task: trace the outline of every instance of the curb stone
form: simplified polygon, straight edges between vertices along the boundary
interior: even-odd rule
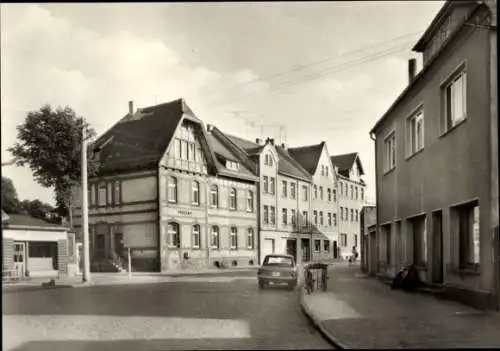
[[[348,349],[350,348],[328,331],[312,312],[304,302],[304,298],[305,292],[303,287],[300,287],[299,295],[299,299],[301,307],[303,312],[308,318],[312,323],[331,344],[337,348],[342,349]]]

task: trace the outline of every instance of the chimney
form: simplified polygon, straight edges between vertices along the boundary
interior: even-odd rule
[[[275,143],[275,139],[274,138],[270,138],[269,140],[271,145],[273,145],[274,147]]]
[[[408,62],[408,69],[409,79],[409,83],[410,85],[413,81],[415,77],[416,73],[416,60],[415,58],[411,58]]]
[[[256,144],[261,145],[262,141],[260,138],[256,138],[255,141]]]
[[[134,103],[133,101],[129,101],[129,114],[132,115],[134,114]]]

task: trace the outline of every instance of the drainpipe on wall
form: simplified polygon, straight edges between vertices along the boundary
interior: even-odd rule
[[[210,248],[211,244],[210,239],[210,228],[208,218],[208,214],[210,203],[209,194],[209,178],[207,175],[206,179],[205,194],[205,226],[206,248],[206,264],[208,269],[210,266]],[[217,175],[215,175],[216,180],[217,179]]]
[[[380,208],[379,203],[378,180],[379,176],[378,173],[377,150],[377,142],[376,137],[373,136],[373,133],[370,132],[370,137],[375,143],[375,190],[376,194],[375,195],[376,217],[375,224],[376,222],[375,233],[375,259],[376,265],[375,270],[375,274],[379,273],[378,265],[379,267],[379,256],[378,258],[379,252],[378,245],[379,237],[378,232],[379,234],[379,218],[380,218],[379,214]]]

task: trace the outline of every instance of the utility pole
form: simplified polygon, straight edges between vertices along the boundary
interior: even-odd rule
[[[82,203],[81,207],[82,211],[82,219],[83,241],[83,258],[84,262],[83,277],[83,283],[88,282],[89,283],[91,279],[90,274],[89,230],[88,221],[88,190],[87,167],[87,149],[86,132],[84,127],[82,131],[81,154],[81,173],[82,183],[81,187],[82,191]]]

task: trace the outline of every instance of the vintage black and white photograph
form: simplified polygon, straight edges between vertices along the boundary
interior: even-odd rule
[[[8,351],[284,350],[289,349],[500,348],[499,120],[498,111],[497,0],[492,0],[374,1],[276,1],[24,3],[6,2],[1,4],[2,318],[2,346]]]

